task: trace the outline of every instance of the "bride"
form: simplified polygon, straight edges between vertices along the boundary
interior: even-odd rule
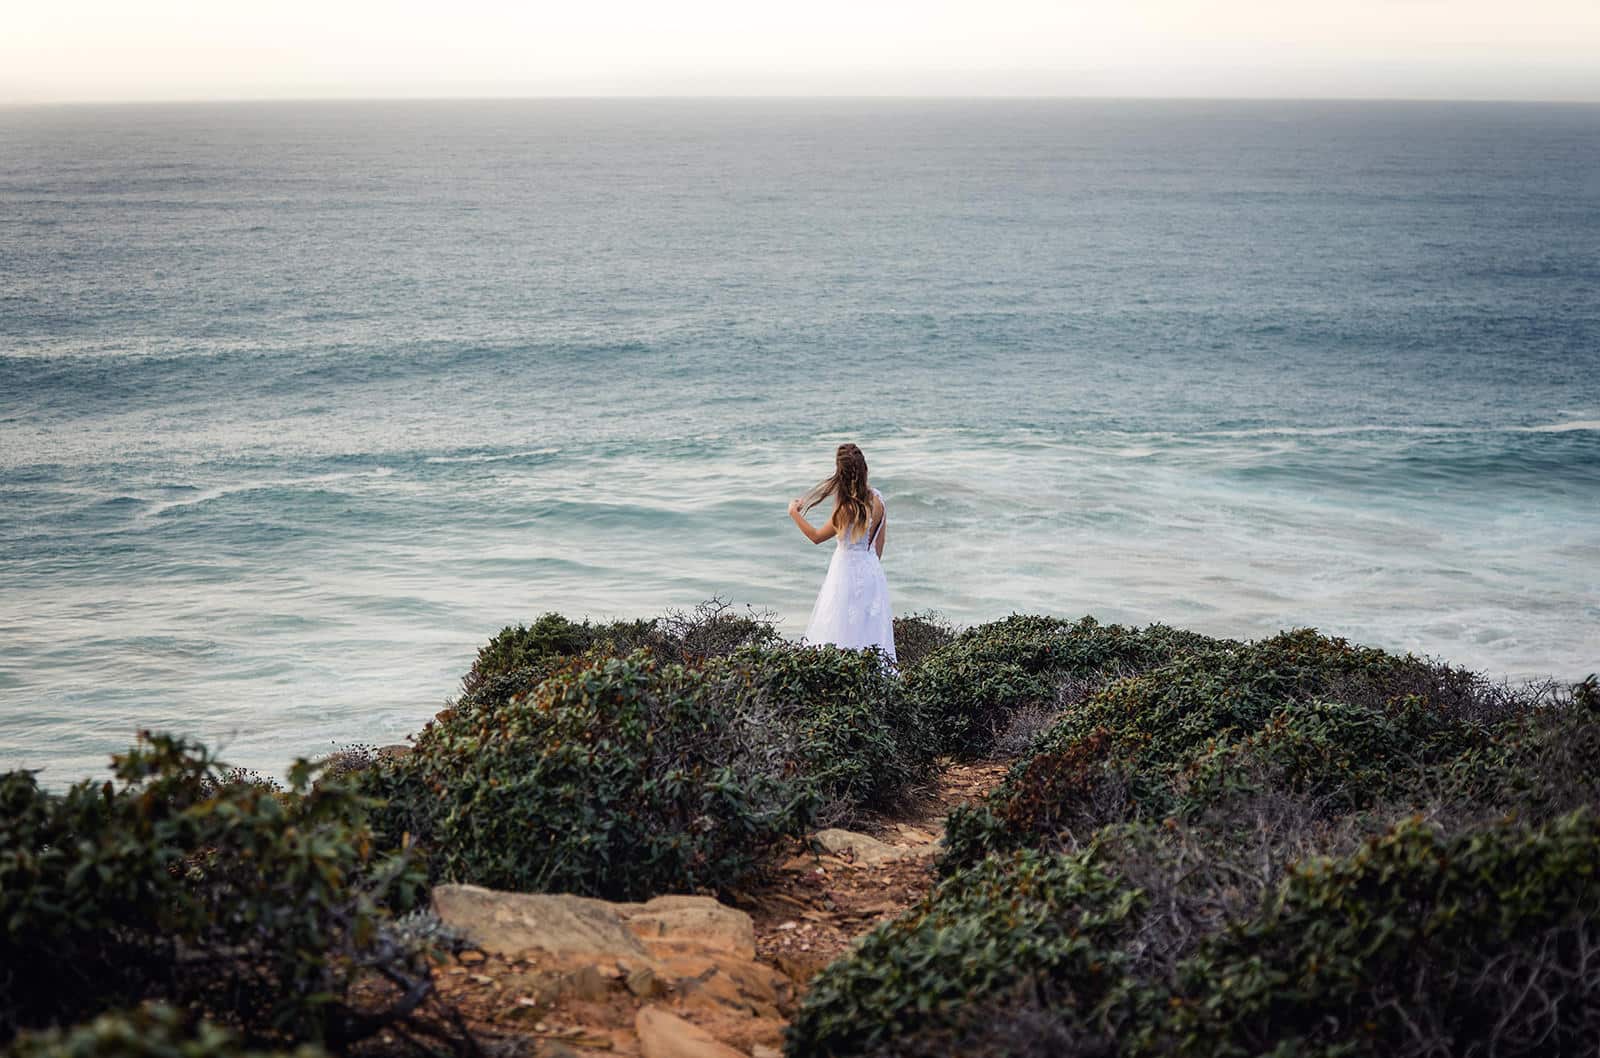
[[[831,644],[853,649],[878,647],[893,665],[895,658],[892,617],[886,580],[880,560],[885,541],[886,512],[881,494],[868,485],[867,465],[860,448],[850,442],[837,447],[835,473],[788,506],[790,516],[808,539],[817,544],[836,537],[838,541],[803,639],[812,645]],[[805,514],[831,496],[835,502],[830,518],[820,529],[810,524]]]

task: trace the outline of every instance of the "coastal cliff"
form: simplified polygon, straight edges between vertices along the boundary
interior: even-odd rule
[[[185,740],[152,734],[117,762],[117,781],[47,794],[23,771],[1,778],[0,907],[6,922],[0,980],[0,1025],[17,1055],[285,1052],[570,1053],[864,1055],[1327,1055],[1583,1053],[1600,1038],[1600,709],[1596,684],[1511,686],[1468,671],[1298,630],[1250,643],[1157,626],[1134,628],[1021,614],[958,632],[926,614],[897,621],[898,671],[874,654],[791,645],[761,616],[716,604],[655,620],[594,625],[551,615],[502,631],[480,650],[457,698],[400,751],[353,750],[293,769],[287,786],[227,769]]]

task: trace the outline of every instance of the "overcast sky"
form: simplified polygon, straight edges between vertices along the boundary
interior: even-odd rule
[[[762,95],[863,94],[1545,99],[1600,101],[1600,0],[812,0],[806,4],[735,0],[537,0],[519,3],[441,0],[17,0],[0,18],[0,102],[277,98],[577,95]]]

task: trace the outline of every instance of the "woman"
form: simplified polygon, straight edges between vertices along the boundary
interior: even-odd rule
[[[831,644],[850,649],[879,648],[892,664],[895,660],[892,615],[881,559],[886,533],[886,512],[881,494],[868,484],[867,465],[860,448],[847,442],[837,448],[835,473],[789,505],[789,515],[813,544],[837,537],[837,544],[803,639],[813,645]],[[805,514],[831,496],[835,503],[830,517],[820,529],[812,526]]]

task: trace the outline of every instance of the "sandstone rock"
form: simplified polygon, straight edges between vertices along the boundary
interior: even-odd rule
[[[640,905],[622,905],[629,926],[644,940],[674,943],[691,943],[699,947],[717,949],[750,958],[755,957],[755,938],[752,920],[748,914],[721,904],[713,898],[698,896],[660,896]]]
[[[776,1048],[757,1043],[752,1049],[751,1054],[751,1058],[782,1058],[782,1052]]]
[[[537,1053],[540,1058],[585,1058],[584,1052],[569,1046],[561,1041],[544,1041]]]
[[[916,850],[889,845],[870,836],[837,828],[831,828],[812,834],[812,841],[826,851],[841,856],[847,853],[853,855],[855,862],[868,865],[875,865],[900,859],[916,854]]]
[[[462,933],[473,946],[492,954],[508,955],[535,949],[558,954],[581,954],[601,956],[645,958],[647,953],[637,936],[611,904],[604,901],[562,894],[529,894],[500,892],[470,885],[440,885],[432,891],[434,911],[444,923]]]
[[[673,954],[664,958],[657,968],[657,975],[666,981],[687,1009],[709,1014],[718,1011],[765,1017],[779,1017],[781,1010],[788,1002],[792,990],[782,975],[762,964],[736,956],[712,951],[701,954]]]
[[[740,1052],[719,1042],[705,1031],[657,1006],[646,1006],[639,1011],[635,1020],[635,1028],[644,1058],[747,1058]]]
[[[897,828],[900,837],[912,844],[919,845],[934,845],[940,840],[940,836],[906,824],[899,824]]]
[[[561,984],[562,992],[587,1001],[596,1001],[604,998],[612,985],[600,972],[597,966],[590,964],[581,967],[565,976]]]
[[[656,998],[666,994],[670,987],[649,967],[641,967],[628,974],[625,981],[626,986],[633,995],[645,999]]]

